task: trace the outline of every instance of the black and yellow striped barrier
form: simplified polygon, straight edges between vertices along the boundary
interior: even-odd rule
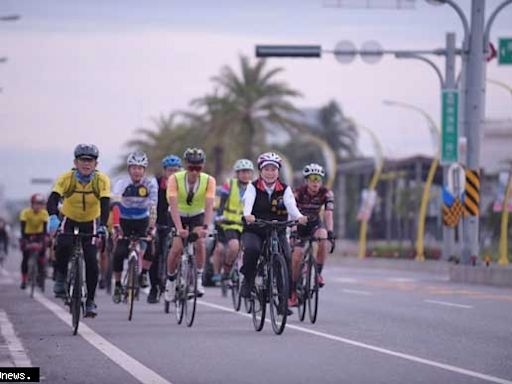
[[[465,195],[464,204],[467,214],[474,216],[479,216],[480,187],[480,174],[479,170],[466,169],[466,178]]]
[[[442,207],[443,221],[444,225],[451,227],[455,227],[459,222],[459,221],[464,215],[464,207],[461,202],[459,198],[456,198],[452,205],[450,206],[443,204]]]

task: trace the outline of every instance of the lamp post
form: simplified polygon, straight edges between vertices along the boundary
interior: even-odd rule
[[[20,19],[21,17],[20,15],[14,14],[12,15],[8,15],[0,16],[0,21],[16,21]]]
[[[378,138],[374,132],[368,128],[364,126],[358,124],[357,127],[358,128],[365,131],[370,135],[374,149],[375,155],[375,170],[369,184],[368,189],[370,194],[375,190],[381,174],[383,166],[383,152],[381,144]],[[364,258],[366,254],[367,238],[367,232],[368,218],[362,218],[360,226],[359,255],[358,253],[359,258]]]
[[[439,147],[440,149],[440,130],[438,126],[430,115],[422,109],[411,104],[392,100],[384,100],[383,102],[385,105],[398,107],[414,111],[422,115],[427,121],[429,129],[433,139],[434,147],[434,158],[429,169],[428,175],[424,185],[418,218],[416,249],[416,261],[425,261],[424,250],[424,239],[426,215],[427,207],[430,195],[430,191],[437,168],[439,164],[440,156]]]

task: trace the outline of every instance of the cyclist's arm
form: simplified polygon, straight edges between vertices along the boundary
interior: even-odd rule
[[[26,238],[27,234],[26,236],[25,229],[26,225],[26,221],[22,220],[24,221],[20,221],[20,227],[21,237],[22,239]]]
[[[332,192],[333,191],[329,191],[326,196],[325,210],[324,215],[324,219],[327,231],[333,231],[334,225],[334,196]]]
[[[158,193],[158,186],[157,182],[155,178],[151,178],[153,179],[150,179],[149,188],[149,198],[151,202],[151,204],[149,208],[149,226],[150,228],[154,228],[156,223],[157,215]]]
[[[219,206],[217,212],[217,216],[222,216],[226,204],[229,197],[230,191],[230,187],[229,182],[226,182],[223,186],[221,191],[220,192],[220,201]]]
[[[47,210],[50,216],[51,215],[57,215],[59,214],[58,205],[61,198],[61,195],[55,191],[53,191],[50,195],[47,202]]]
[[[110,198],[108,197],[101,197],[100,200],[100,224],[103,226],[107,226],[110,210]]]
[[[204,225],[208,225],[212,222],[213,216],[213,209],[215,198],[216,184],[216,180],[212,177],[210,176],[208,181],[207,192],[206,190],[205,201],[205,206]]]
[[[284,192],[283,201],[285,206],[287,210],[290,217],[294,220],[304,216],[300,212],[297,206],[294,194],[289,186],[288,185]]]
[[[256,190],[253,184],[252,183],[247,186],[247,187],[242,199],[244,205],[243,212],[243,217],[248,216],[252,214],[252,212],[256,196]]]
[[[168,180],[167,191],[167,198],[169,206],[169,210],[176,229],[178,231],[182,230],[183,228],[180,215],[178,209],[178,198],[177,183],[175,175],[171,175]]]

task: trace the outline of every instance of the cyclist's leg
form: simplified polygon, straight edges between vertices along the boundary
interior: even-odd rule
[[[320,282],[319,282],[322,287],[324,283],[321,276],[324,264],[326,259],[328,243],[327,236],[327,231],[324,227],[320,225],[315,232],[315,237],[323,239],[326,239],[319,242],[316,258]]]
[[[212,282],[219,282],[221,277],[221,272],[223,260],[223,256],[225,253],[225,241],[226,243],[225,234],[223,230],[220,226],[217,230],[217,239],[215,247],[213,251],[211,259],[212,263],[213,271]]]
[[[224,260],[224,272],[229,273],[235,261],[237,256],[240,249],[240,244],[241,232],[234,230],[228,230],[225,235],[227,243],[227,247],[226,256]]]
[[[160,262],[162,259],[164,251],[165,241],[168,231],[164,229],[157,229],[157,235],[154,241],[154,247],[153,262],[149,270],[149,274],[151,289],[158,293],[158,288],[161,284],[160,279],[160,272],[159,270]]]
[[[98,267],[97,256],[98,250],[96,244],[96,240],[93,238],[83,238],[82,243],[85,265],[86,270],[87,296],[87,300],[90,302],[94,302],[95,292],[98,281],[99,268]],[[80,232],[85,233],[95,233],[95,228],[96,226],[94,222],[89,222],[87,223],[83,223],[80,229]]]
[[[24,289],[26,286],[28,275],[28,261],[30,254],[31,253],[25,250],[22,252],[21,273],[21,289]]]
[[[65,286],[64,284],[67,273],[69,257],[73,251],[73,238],[70,236],[64,236],[58,235],[55,250],[55,262],[54,266],[55,270],[55,277],[54,292],[57,296],[61,296],[65,295]],[[62,227],[63,233],[72,233],[74,225],[79,225],[75,222],[66,218],[63,221]]]
[[[242,235],[242,242],[244,250],[243,261],[243,265],[240,272],[244,275],[244,280],[241,289],[241,293],[242,297],[250,297],[250,292],[254,283],[257,263],[263,242],[262,236],[254,232],[249,232],[245,231]]]

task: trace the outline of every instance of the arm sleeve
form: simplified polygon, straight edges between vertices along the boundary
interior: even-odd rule
[[[294,220],[298,219],[298,218],[303,216],[300,212],[297,207],[295,198],[293,193],[290,187],[288,186],[285,191],[283,197],[286,208],[290,217]]]
[[[334,195],[332,191],[328,191],[326,195],[325,208],[325,210],[333,211],[334,209]]]
[[[100,200],[103,198],[109,198],[111,195],[111,187],[110,178],[106,175],[101,173],[99,185],[100,191]]]
[[[256,190],[253,184],[249,184],[247,187],[242,199],[244,206],[243,211],[243,215],[246,216],[251,215],[256,196]]]
[[[100,198],[100,224],[104,226],[107,226],[110,208],[110,198],[108,197],[104,197]]]
[[[157,182],[155,178],[153,178],[150,180],[149,187],[149,197],[152,206],[156,207],[158,202],[158,187],[159,189]]]
[[[58,204],[61,197],[61,195],[55,191],[53,191],[50,195],[47,202],[47,210],[50,216],[51,215],[56,215],[59,213],[58,208]]]
[[[20,228],[21,234],[21,238],[25,238],[26,236],[25,231],[26,221],[20,221]]]

